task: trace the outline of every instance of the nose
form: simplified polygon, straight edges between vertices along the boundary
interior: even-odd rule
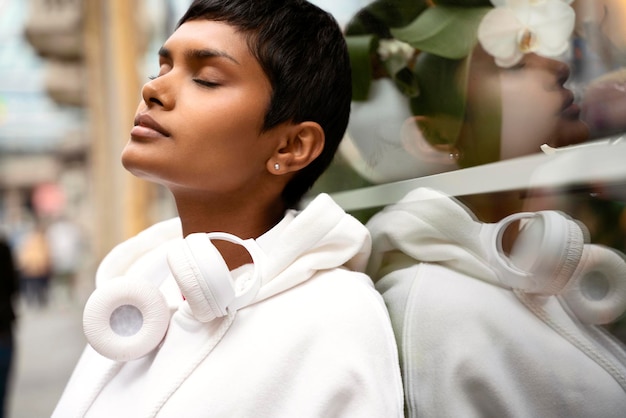
[[[148,107],[153,106],[159,106],[170,110],[173,106],[173,100],[171,92],[170,92],[164,76],[160,76],[149,81],[143,86],[141,92],[143,100]]]
[[[571,73],[570,66],[566,63],[561,61],[553,60],[549,60],[552,61],[550,67],[555,75],[557,80],[557,83],[562,86],[569,78]]]
[[[554,87],[554,82],[559,87],[563,86],[570,76],[570,68],[568,64],[564,62],[550,58],[544,57],[534,54],[529,54],[527,57],[526,65],[545,72],[551,75],[546,87],[549,88]]]

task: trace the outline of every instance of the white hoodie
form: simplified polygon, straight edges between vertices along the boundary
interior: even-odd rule
[[[623,417],[626,413],[626,352],[623,345],[597,327],[586,325],[568,313],[555,296],[535,296],[511,290],[502,285],[489,262],[484,242],[479,237],[482,226],[465,207],[449,197],[430,189],[416,189],[395,205],[390,206],[371,219],[367,226],[372,233],[373,251],[368,270],[385,300],[391,317],[400,351],[407,416],[434,417]]]
[[[177,286],[165,260],[171,244],[182,237],[179,218],[155,225],[116,247],[103,261],[97,273],[97,285],[114,276],[144,277],[160,286],[173,313],[166,336],[160,346],[145,357],[123,363],[107,359],[87,346],[52,416],[61,418],[78,417],[325,417],[396,417],[402,415],[403,399],[396,345],[388,315],[383,302],[369,278],[362,273],[370,251],[370,237],[364,226],[347,214],[326,195],[320,195],[301,212],[289,211],[281,222],[256,240],[268,260],[261,271],[262,285],[255,299],[232,316],[222,317],[207,323],[197,321]],[[250,271],[249,264],[232,272],[235,277]]]

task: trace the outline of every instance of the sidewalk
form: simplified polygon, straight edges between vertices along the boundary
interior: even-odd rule
[[[17,304],[18,316],[16,331],[16,355],[13,365],[13,379],[10,387],[6,418],[44,418],[50,416],[85,345],[85,341],[82,331],[82,302],[72,301],[62,289],[53,289],[50,298],[50,304],[44,308],[28,307],[21,301]]]

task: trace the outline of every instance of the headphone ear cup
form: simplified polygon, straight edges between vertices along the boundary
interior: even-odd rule
[[[176,281],[189,305],[194,316],[201,322],[208,322],[218,317],[224,316],[228,313],[227,308],[235,298],[235,292],[233,288],[231,274],[224,260],[207,235],[203,233],[189,235],[171,248],[167,256],[169,266]]]
[[[164,297],[157,287],[146,281],[121,276],[105,282],[96,289],[89,298],[85,306],[83,314],[83,328],[87,341],[97,352],[106,357],[118,361],[127,361],[137,359],[146,355],[157,347],[163,339],[169,326],[170,312]]]
[[[600,325],[611,323],[621,316],[626,310],[626,263],[621,255],[616,250],[598,245],[585,244],[581,260],[570,281],[559,297],[582,323]]]
[[[517,289],[527,293],[550,295],[559,293],[568,282],[580,259],[584,242],[584,233],[576,222],[557,211],[541,211],[539,212],[522,212],[511,215],[494,224],[485,224],[481,227],[480,236],[486,251],[486,258],[501,283],[508,288]],[[506,254],[503,248],[503,238],[507,229],[516,221],[523,222],[510,253]]]

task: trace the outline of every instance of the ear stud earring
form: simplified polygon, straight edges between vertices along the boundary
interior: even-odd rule
[[[279,163],[275,163],[274,165],[274,169],[277,170],[281,169],[280,168],[280,164]]]

